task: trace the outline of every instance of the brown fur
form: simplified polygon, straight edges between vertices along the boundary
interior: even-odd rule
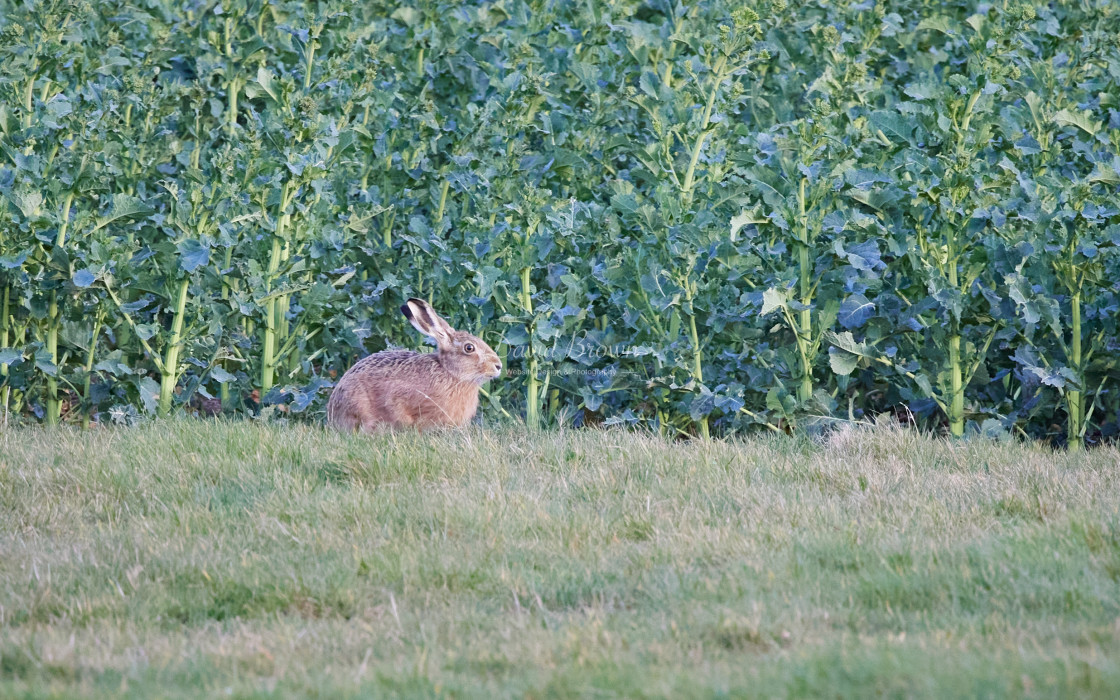
[[[350,368],[338,382],[327,404],[327,421],[330,426],[349,431],[358,430],[371,431],[382,427],[399,428],[414,427],[461,426],[470,421],[477,412],[479,385],[500,375],[501,363],[496,354],[484,341],[468,333],[454,330],[423,300],[410,299],[401,309],[414,327],[437,341],[437,352],[421,353],[403,350],[389,350],[367,356]],[[468,346],[473,346],[473,352],[467,352]]]

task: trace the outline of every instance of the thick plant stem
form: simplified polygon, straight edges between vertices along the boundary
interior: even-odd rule
[[[310,88],[312,80],[312,71],[315,51],[318,46],[318,40],[312,39],[308,45],[306,56],[304,83],[303,87],[306,90]]]
[[[58,396],[58,385],[57,376],[61,369],[57,352],[60,321],[60,312],[57,291],[52,289],[48,311],[46,348],[51,362],[55,367],[55,374],[48,377],[47,384],[47,404],[46,419],[48,425],[55,425],[60,421],[61,405]],[[68,193],[64,200],[61,215],[61,221],[54,245],[59,248],[64,247],[69,221],[69,211],[74,197],[73,193]]]
[[[694,379],[699,385],[703,385],[702,358],[702,349],[700,345],[696,320],[695,309],[691,307],[694,296],[693,285],[689,284],[686,288],[686,300],[691,310],[688,315],[690,340],[693,348],[693,361],[692,374]],[[707,440],[710,436],[710,430],[707,416],[704,416],[697,424],[701,436]]]
[[[549,417],[550,422],[555,421],[560,408],[560,393],[558,388],[551,388],[548,393],[548,408],[550,419]]]
[[[33,121],[32,116],[32,112],[34,92],[34,86],[39,65],[38,60],[34,60],[29,73],[28,82],[25,88],[22,98],[23,113],[22,118],[22,126],[25,130],[31,128]],[[29,145],[24,148],[24,155],[31,156],[33,146]]]
[[[182,331],[189,285],[189,278],[184,278],[179,284],[175,315],[173,320],[169,344],[166,350],[161,377],[160,395],[158,408],[160,416],[166,416],[170,413],[173,397],[174,388],[178,377],[179,356],[182,344]]]
[[[953,437],[961,437],[964,433],[964,396],[962,374],[961,341],[958,319],[952,319],[949,339],[950,400],[947,402],[950,433]],[[950,231],[947,242],[947,264],[948,280],[951,287],[959,290],[959,284],[956,255],[955,234]]]
[[[234,78],[229,81],[227,88],[228,96],[227,121],[227,135],[232,138],[235,132],[237,126],[239,93],[241,88],[240,79]]]
[[[673,61],[676,51],[678,45],[676,41],[672,41],[665,57],[665,68],[661,77],[661,83],[665,86],[671,89],[672,83]],[[672,28],[671,37],[676,34],[679,28],[679,22],[674,22]],[[598,22],[598,11],[596,10],[595,14],[596,18],[596,22]]]
[[[444,217],[445,209],[448,196],[450,182],[445,178],[442,184],[440,197],[437,211],[435,217],[435,222],[438,228]]]
[[[692,146],[689,162],[681,188],[682,199],[687,206],[691,200],[696,181],[696,168],[707,136],[714,104],[721,84],[725,77],[724,72],[727,62],[727,56],[720,55],[712,69],[712,79],[708,95],[700,121],[700,133]],[[693,348],[693,366],[692,371],[693,379],[699,384],[703,384],[702,367],[702,351],[699,344],[694,308],[689,314],[690,337]],[[705,438],[711,437],[708,420],[706,415],[696,424],[700,434]],[[686,286],[688,301],[692,300],[692,283],[687,281]],[[670,78],[670,71],[666,69],[666,79]]]
[[[695,171],[706,137],[712,111],[719,87],[724,78],[723,72],[727,60],[725,56],[721,56],[713,68],[713,79],[710,92],[702,115],[700,127],[701,131],[693,146],[687,171],[682,186],[682,194],[687,202],[690,199],[695,182]]]
[[[262,398],[272,388],[274,381],[276,361],[278,297],[272,296],[265,303],[265,321],[262,363],[261,368],[260,389]],[[281,247],[279,238],[274,238],[271,259],[276,263],[269,266],[270,274],[274,274],[279,260]]]
[[[63,205],[61,215],[61,220],[58,233],[55,242],[55,247],[61,247],[65,244],[69,223],[69,212],[75,195],[71,192],[66,195]]]
[[[1070,450],[1080,450],[1083,444],[1084,422],[1084,396],[1082,391],[1078,389],[1067,392],[1068,421],[1067,436],[1067,443]],[[1078,290],[1072,296],[1071,322],[1072,328],[1071,350],[1070,363],[1078,381],[1083,383],[1081,323],[1081,294]]]
[[[227,133],[232,139],[237,125],[238,99],[240,88],[240,79],[235,75],[227,81]],[[233,55],[232,43],[233,37],[233,19],[227,17],[224,26],[224,54],[232,67]]]
[[[690,315],[689,318],[691,340],[694,348],[694,354],[693,358],[694,362],[693,373],[695,378],[698,383],[703,383],[702,364],[702,350],[700,349],[697,329],[695,315]],[[698,423],[701,436],[706,439],[710,438],[710,431],[708,417],[704,416]]]
[[[0,306],[0,348],[8,347],[9,342],[10,330],[9,310],[10,308],[10,288],[6,283],[3,290],[2,306]],[[0,390],[0,409],[3,413],[6,421],[8,411],[10,388],[5,382],[4,386]],[[0,367],[0,377],[7,377],[9,372],[6,364]]]
[[[392,232],[392,228],[395,221],[395,215],[391,213],[387,217],[382,232],[382,241],[383,245],[387,250],[391,251],[393,245]]]
[[[280,326],[282,333],[281,349],[278,360],[282,357],[286,359],[286,368],[289,377],[293,377],[299,372],[301,365],[301,353],[292,351],[296,346],[297,337],[301,336],[306,340],[310,340],[318,331],[301,330],[301,326],[297,319],[298,315],[291,314],[291,295],[284,295],[281,306],[282,310],[281,318],[283,322]],[[290,246],[285,249],[284,261],[287,261],[291,255]],[[304,278],[307,284],[311,285],[312,275],[308,271]]]
[[[226,248],[223,267],[221,272],[222,280],[222,290],[221,297],[223,301],[228,301],[230,297],[231,291],[230,286],[224,271],[230,269],[232,262],[233,245]],[[231,407],[231,398],[229,382],[223,382],[220,386],[220,400],[223,410],[229,410]],[[227,360],[223,360],[221,367],[227,371],[231,369],[230,364]]]
[[[963,147],[965,135],[969,129],[971,120],[976,103],[981,95],[981,91],[976,91],[971,95],[966,107],[958,134],[958,147]]]
[[[34,93],[35,74],[33,73],[29,78],[24,90],[23,101],[23,128],[30,128],[32,122],[32,109]]]
[[[277,297],[276,317],[277,321],[274,359],[279,370],[283,353],[279,350],[286,345],[290,335],[291,329],[290,325],[287,321],[290,309],[290,295],[284,294]],[[281,264],[287,263],[290,258],[291,248],[289,241],[284,241],[280,257]]]
[[[811,345],[813,335],[811,306],[812,298],[812,282],[811,251],[808,227],[805,217],[805,194],[806,180],[802,178],[798,194],[799,216],[799,224],[801,231],[799,250],[799,282],[800,302],[804,307],[799,313],[799,322],[796,331],[799,337],[799,346],[802,364],[802,376],[798,391],[798,399],[804,403],[811,399],[813,392]]]
[[[82,424],[83,429],[88,429],[90,425],[93,408],[90,398],[92,372],[95,356],[96,346],[101,327],[102,318],[99,314],[94,326],[84,368],[83,397],[88,405],[83,413]]]
[[[950,372],[951,394],[949,405],[949,414],[950,432],[953,437],[961,437],[964,433],[964,398],[962,382],[960,349],[961,337],[955,330],[949,338]]]
[[[532,330],[530,321],[530,337],[527,352],[528,367],[527,372],[526,395],[526,423],[531,428],[540,427],[539,404],[540,385],[537,376],[538,370],[538,360],[532,348]],[[532,306],[530,282],[530,267],[525,267],[520,270],[521,284],[521,302],[526,313],[531,317],[532,313]]]
[[[802,372],[801,380],[798,390],[798,399],[803,402],[808,401],[812,396],[813,390],[812,367],[812,360],[809,346],[811,342],[812,332],[812,324],[811,309],[805,308],[799,312],[799,326],[796,330],[800,338],[799,346],[801,350]],[[801,285],[801,303],[806,306],[811,302],[810,293],[807,288],[809,261],[809,249],[807,243],[802,243],[799,249]]]
[[[58,363],[58,351],[59,311],[57,291],[51,291],[48,313],[48,325],[46,343],[46,349],[51,362],[54,366],[54,374],[48,376],[47,383],[47,396],[46,419],[48,425],[57,425],[60,419],[61,405],[58,396],[58,388],[57,375],[60,370]]]
[[[281,318],[281,312],[279,295],[272,295],[265,301],[265,322],[260,379],[261,398],[271,390],[274,384],[277,364],[278,328]],[[272,245],[266,279],[269,286],[267,291],[271,292],[271,285],[278,272],[283,255],[286,229],[290,218],[288,214],[284,213],[288,206],[292,195],[291,183],[286,183],[282,190],[280,210],[275,233],[272,238]]]
[[[190,156],[191,167],[198,169],[200,161],[202,136],[201,133],[201,114],[196,110],[194,122],[194,145]]]

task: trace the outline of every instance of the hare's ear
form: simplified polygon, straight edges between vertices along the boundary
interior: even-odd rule
[[[435,339],[440,346],[450,345],[453,331],[449,324],[437,314],[427,302],[421,299],[411,298],[401,307],[402,313],[418,331]]]

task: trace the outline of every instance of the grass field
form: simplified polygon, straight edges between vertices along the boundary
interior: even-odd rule
[[[622,432],[470,431],[428,435],[342,436],[314,428],[204,422],[156,422],[139,428],[86,432],[36,429],[0,431],[0,696],[255,696],[666,697],[671,696],[1116,697],[1120,691],[1120,452],[1109,447],[1074,456],[1026,446],[976,441],[955,444],[895,430],[848,431],[819,442],[795,438],[678,443]]]

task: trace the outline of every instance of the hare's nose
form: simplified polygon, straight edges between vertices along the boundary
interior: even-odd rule
[[[500,373],[502,369],[502,364],[499,360],[494,363],[495,370]]]

